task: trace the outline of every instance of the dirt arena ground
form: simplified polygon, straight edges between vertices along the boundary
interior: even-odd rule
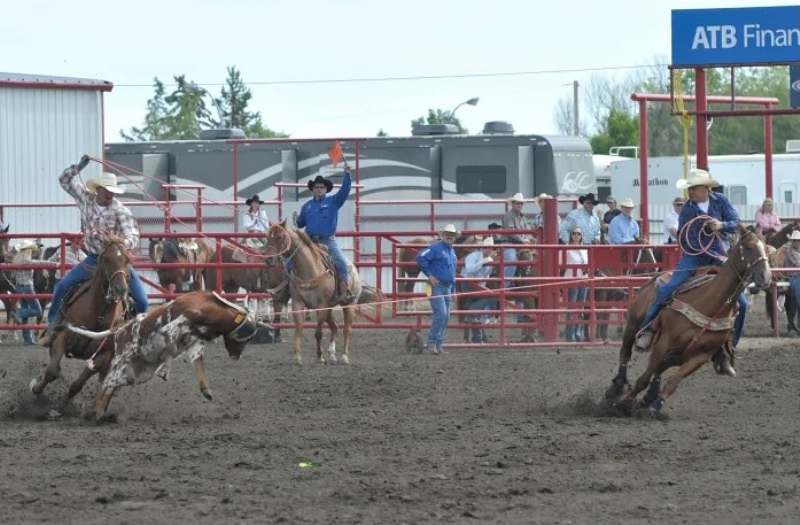
[[[610,417],[597,405],[616,367],[616,350],[454,350],[440,356],[406,354],[401,332],[359,332],[350,367],[315,365],[308,334],[304,367],[289,364],[289,344],[250,346],[240,362],[230,361],[220,345],[207,349],[207,366],[216,400],[208,403],[199,395],[189,363],[175,362],[169,382],[156,379],[142,386],[122,389],[111,404],[118,422],[96,425],[80,416],[90,405],[95,381],[62,419],[50,421],[40,418],[65,392],[61,379],[36,403],[26,385],[45,363],[45,351],[8,345],[0,347],[0,508],[0,522],[163,523],[279,522],[290,523],[644,523],[797,523],[800,503],[800,339],[746,338],[740,348],[737,379],[722,378],[706,367],[684,383],[661,419]],[[69,361],[64,375],[74,379],[82,363]]]

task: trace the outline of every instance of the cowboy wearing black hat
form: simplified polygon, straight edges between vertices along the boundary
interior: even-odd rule
[[[269,221],[265,211],[260,209],[260,205],[264,203],[257,194],[245,200],[245,204],[248,206],[248,210],[243,214],[241,226],[244,231],[251,233],[265,233],[269,227]]]
[[[333,195],[328,195],[334,187],[332,181],[320,175],[308,182],[308,187],[313,195],[312,199],[304,203],[296,220],[297,227],[304,228],[313,241],[326,246],[335,266],[339,278],[337,287],[338,301],[349,302],[353,299],[349,291],[349,278],[348,263],[337,244],[335,238],[339,210],[347,200],[351,187],[352,180],[349,168],[345,163],[345,173],[340,189]]]
[[[570,237],[570,233],[575,226],[579,227],[582,233],[582,240],[583,244],[594,244],[599,243],[601,229],[599,220],[593,213],[594,208],[599,202],[595,197],[594,193],[591,192],[578,198],[579,206],[570,212],[560,226],[560,238],[565,244],[569,243]]]

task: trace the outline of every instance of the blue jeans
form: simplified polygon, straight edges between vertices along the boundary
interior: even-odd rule
[[[53,297],[49,308],[48,317],[48,323],[53,326],[58,318],[63,301],[66,294],[70,289],[91,278],[92,272],[97,268],[97,257],[93,255],[89,255],[79,264],[70,270],[56,285],[53,292]],[[129,267],[129,292],[134,301],[134,306],[137,313],[143,313],[147,311],[148,303],[147,295],[143,285],[136,271],[131,267]]]
[[[503,248],[504,273],[504,277],[508,278],[512,278],[516,275],[517,265],[509,264],[518,261],[517,254],[517,249],[513,248]],[[514,281],[503,281],[503,287],[507,288],[514,285]]]
[[[17,320],[22,324],[27,324],[28,317],[37,317],[43,314],[42,308],[38,299],[22,299],[16,314]],[[31,294],[35,293],[33,285],[17,285],[15,289],[15,293],[20,293]],[[33,344],[33,337],[30,329],[22,329],[23,339],[26,344]]]
[[[800,306],[800,274],[796,274],[790,278],[790,284],[789,289],[792,294],[795,301],[795,305]]]
[[[430,299],[429,299],[432,311],[432,321],[427,341],[428,348],[434,347],[441,350],[443,344],[445,332],[448,324],[451,301],[452,284],[440,284],[432,287]]]
[[[330,237],[326,239],[316,238],[312,237],[317,243],[326,246],[332,259],[338,275],[341,280],[348,282],[348,264],[334,237]]]
[[[580,341],[584,339],[585,333],[585,325],[573,324],[566,324],[565,336],[568,341]],[[586,300],[588,289],[584,288],[568,288],[568,303],[578,303],[583,302]],[[571,320],[575,320],[579,319],[581,314],[577,313],[570,313],[567,317]]]
[[[641,327],[646,327],[653,321],[677,288],[696,273],[697,268],[702,266],[719,265],[715,258],[699,256],[684,256],[678,263],[669,282],[658,288],[655,300],[650,306]],[[745,318],[749,303],[743,292],[738,299],[739,310],[734,326],[733,346],[737,345],[742,334]]]

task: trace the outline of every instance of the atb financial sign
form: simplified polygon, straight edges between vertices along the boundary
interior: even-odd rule
[[[681,10],[672,10],[672,64],[676,66],[711,66],[757,64],[782,64],[800,61],[800,6],[785,6],[781,7]]]

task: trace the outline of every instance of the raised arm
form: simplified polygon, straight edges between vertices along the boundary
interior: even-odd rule
[[[336,204],[337,209],[342,207],[348,198],[352,183],[352,179],[350,171],[346,167],[344,177],[341,186],[337,192],[334,196],[334,200]]]

